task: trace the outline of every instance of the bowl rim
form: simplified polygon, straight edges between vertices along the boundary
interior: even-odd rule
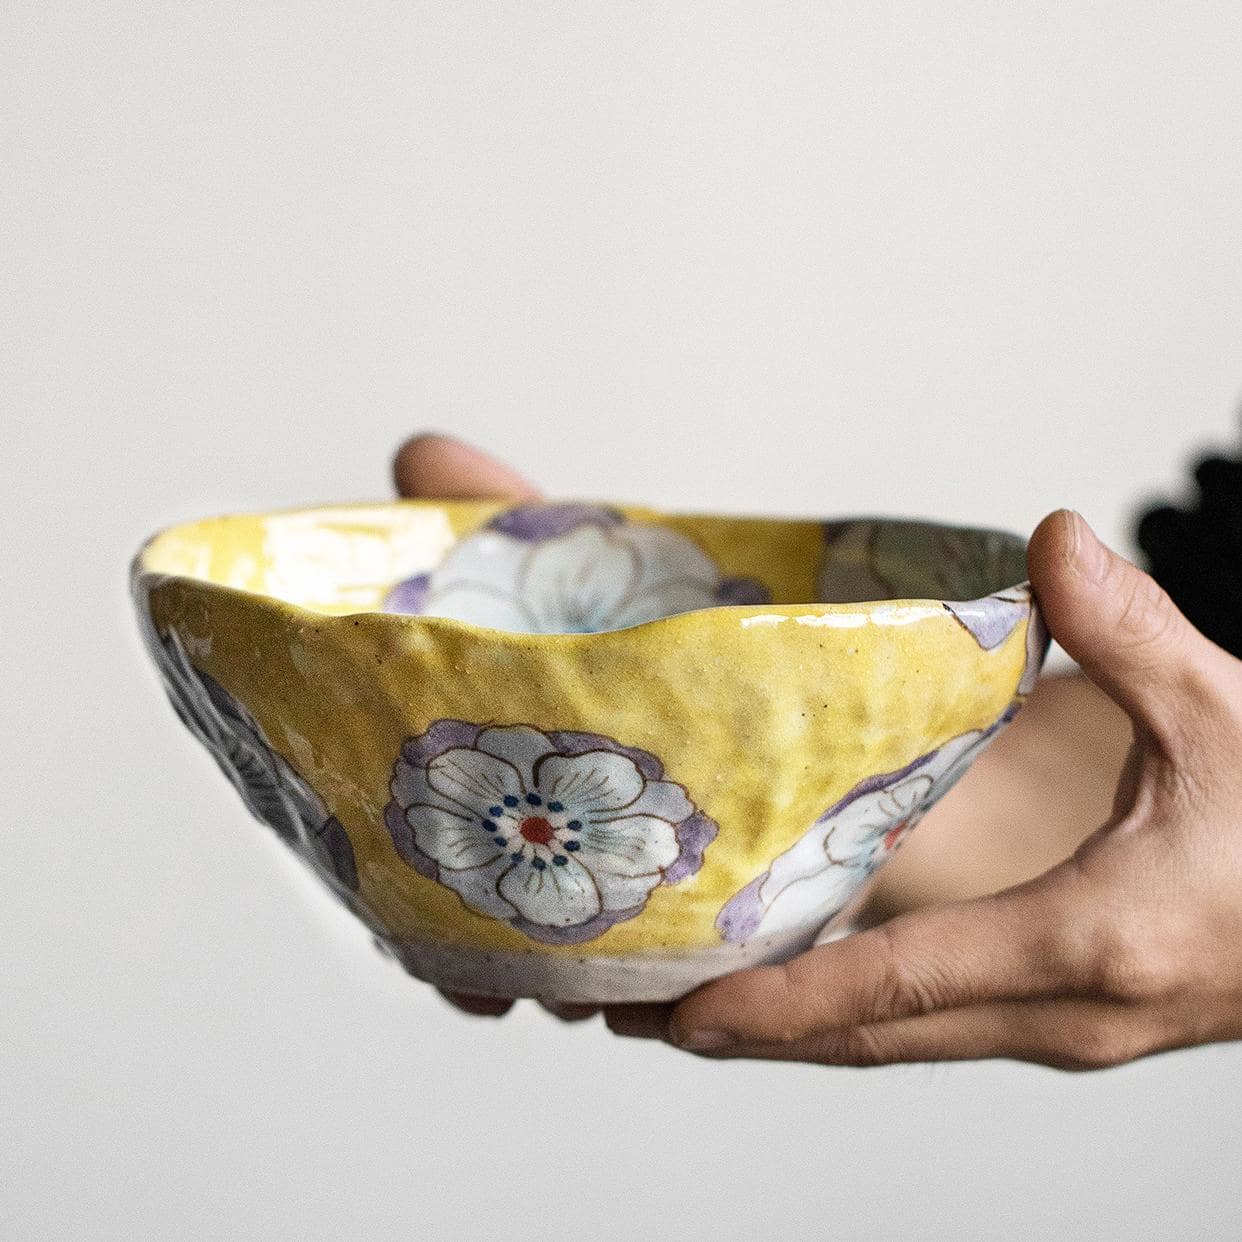
[[[837,524],[876,523],[892,528],[943,530],[994,539],[1024,553],[1030,540],[1006,529],[900,515],[852,514],[829,518],[775,514],[725,513],[709,510],[669,510],[621,501],[570,499],[519,501],[485,499],[396,498],[379,501],[342,501],[215,514],[163,526],[146,537],[129,563],[129,589],[137,607],[147,612],[149,596],[160,586],[174,585],[224,599],[238,599],[270,610],[301,626],[316,628],[420,628],[533,647],[606,641],[616,636],[702,625],[706,617],[725,616],[739,620],[741,629],[769,629],[787,621],[832,627],[826,618],[863,615],[880,624],[899,625],[950,611],[948,604],[969,606],[1008,592],[1031,591],[1027,577],[967,600],[913,596],[867,601],[710,605],[614,629],[582,633],[559,632],[537,633],[501,629],[453,618],[365,609],[328,613],[264,592],[220,583],[207,578],[156,570],[147,561],[152,548],[164,537],[212,522],[252,521],[270,517],[408,509],[449,510],[486,516],[525,505],[576,504],[612,509],[641,520],[711,521],[824,527]]]

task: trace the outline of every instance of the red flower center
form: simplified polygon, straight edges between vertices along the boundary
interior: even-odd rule
[[[520,833],[526,840],[535,844],[546,845],[553,840],[553,827],[546,818],[539,816],[524,818],[519,825]]]
[[[908,819],[892,827],[884,837],[883,846],[885,850],[891,850],[898,844],[905,832],[909,824]]]

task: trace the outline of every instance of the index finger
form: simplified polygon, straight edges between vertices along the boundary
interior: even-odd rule
[[[733,1044],[794,1042],[833,1030],[886,1022],[972,1004],[1056,994],[1065,988],[1068,956],[1065,950],[1064,895],[1069,873],[1060,867],[1037,880],[994,896],[904,915],[876,928],[816,947],[782,965],[751,969],[713,981],[690,995],[674,1009],[669,1029],[672,1042],[692,1050],[718,1049]]]

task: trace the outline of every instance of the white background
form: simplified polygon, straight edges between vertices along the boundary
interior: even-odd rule
[[[212,512],[384,495],[389,449],[410,430],[444,426],[493,446],[554,492],[682,507],[795,513],[906,512],[1028,529],[1046,509],[1072,503],[1118,540],[1139,500],[1176,484],[1188,453],[1232,439],[1242,360],[1242,14],[1235,4],[736,4],[50,3],[7,0],[0,15],[3,603],[0,607],[0,1235],[6,1239],[757,1238],[1234,1238],[1242,1049],[1208,1048],[1086,1078],[1003,1064],[858,1072],[708,1063],[522,1009],[498,1025],[461,1017],[387,963],[258,827],[167,708],[138,650],[123,588],[127,558],[152,528]]]

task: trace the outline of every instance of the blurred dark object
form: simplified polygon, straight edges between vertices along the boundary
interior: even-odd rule
[[[1242,458],[1205,457],[1194,470],[1199,492],[1198,504],[1187,510],[1162,505],[1147,511],[1139,519],[1137,541],[1147,559],[1147,568],[1189,618],[1208,637],[1237,656],[1242,656]]]

